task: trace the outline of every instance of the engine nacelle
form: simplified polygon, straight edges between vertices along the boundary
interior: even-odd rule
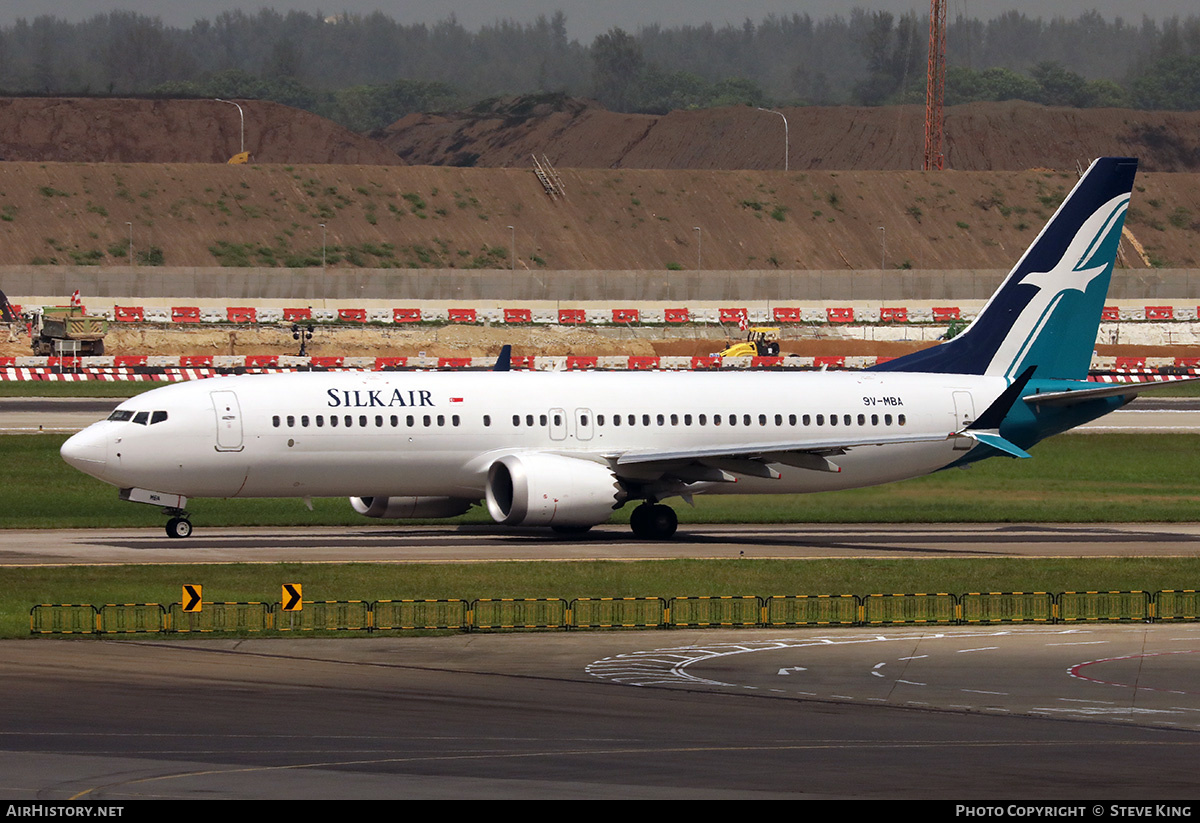
[[[604,522],[627,496],[610,467],[588,460],[549,454],[514,454],[502,457],[489,467],[485,498],[488,510],[495,521],[509,525],[591,526]]]
[[[356,512],[367,517],[390,519],[436,518],[451,517],[465,513],[476,500],[436,496],[411,496],[389,497],[375,496],[377,497],[350,497],[350,503]]]

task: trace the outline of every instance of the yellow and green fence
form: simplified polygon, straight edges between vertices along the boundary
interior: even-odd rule
[[[185,611],[181,603],[39,604],[30,609],[31,634],[53,634],[357,632],[430,630],[498,631],[610,629],[747,628],[902,625],[962,625],[1016,623],[1137,622],[1197,621],[1200,617],[1200,590],[1118,591],[915,593],[856,595],[821,595],[529,598],[427,599],[302,601],[300,609],[285,610],[282,603],[201,601],[199,610]]]

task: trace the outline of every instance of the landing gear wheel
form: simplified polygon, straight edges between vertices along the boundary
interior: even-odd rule
[[[179,517],[173,517],[166,523],[166,532],[169,538],[186,538],[192,534],[192,525],[188,519]]]
[[[664,540],[669,539],[675,534],[678,524],[677,517],[673,509],[666,505],[646,503],[635,509],[631,515],[630,524],[635,536],[649,540]]]

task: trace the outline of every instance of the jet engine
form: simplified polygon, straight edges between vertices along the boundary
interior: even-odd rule
[[[412,496],[386,497],[376,496],[374,497],[350,497],[350,502],[355,511],[367,517],[390,519],[438,518],[457,516],[466,512],[476,500],[436,496]]]
[[[609,466],[584,459],[545,454],[514,454],[501,457],[489,467],[485,498],[488,510],[495,521],[509,525],[550,525],[558,527],[589,527],[606,521],[628,495]]]

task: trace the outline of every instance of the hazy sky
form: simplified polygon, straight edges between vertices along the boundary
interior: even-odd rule
[[[569,35],[586,42],[614,25],[631,31],[657,21],[669,26],[709,23],[716,25],[759,19],[769,14],[808,13],[818,18],[847,13],[855,6],[899,13],[913,9],[927,13],[929,0],[320,0],[209,0],[187,3],[159,0],[5,0],[0,4],[0,25],[9,25],[16,19],[48,14],[70,20],[84,19],[98,13],[122,9],[160,17],[170,26],[186,26],[196,19],[239,8],[249,12],[268,6],[280,11],[367,12],[379,10],[404,23],[438,21],[453,13],[470,30],[503,18],[526,22],[561,9],[566,13]],[[947,0],[950,19],[958,15],[989,19],[1011,9],[1046,18],[1057,16],[1073,17],[1093,8],[1109,19],[1118,16],[1137,23],[1145,14],[1157,19],[1198,14],[1197,0],[978,0]]]

